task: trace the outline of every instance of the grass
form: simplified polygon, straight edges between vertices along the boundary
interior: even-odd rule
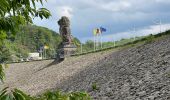
[[[152,35],[152,34],[148,36],[139,38],[137,40],[133,41],[127,40],[122,40],[125,41],[131,41],[126,43],[123,42],[118,45],[114,46],[112,46],[105,48],[97,50],[94,51],[94,50],[86,52],[80,53],[78,53],[70,56],[79,56],[88,54],[92,53],[103,52],[101,51],[116,50],[120,50],[125,49],[131,47],[138,46],[139,45],[146,44],[159,40],[164,38],[169,35],[170,35],[170,30],[154,35]]]
[[[99,90],[99,87],[98,87],[96,82],[94,82],[93,84],[92,82],[92,87],[93,91],[98,90]]]

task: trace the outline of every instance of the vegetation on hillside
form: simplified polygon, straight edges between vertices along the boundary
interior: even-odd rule
[[[115,47],[119,46],[132,42],[139,40],[143,38],[145,38],[145,36],[140,36],[142,37],[135,37],[135,41],[134,38],[124,39],[119,40],[117,41],[113,41],[103,42],[102,45],[102,49],[101,47],[101,43],[100,41],[96,47],[96,50],[98,50],[111,47]],[[90,40],[86,41],[86,42],[82,44],[82,52],[86,52],[94,51],[94,41]],[[81,52],[81,48],[79,45],[78,49],[78,53],[80,53]]]
[[[42,19],[44,18],[48,18],[51,16],[50,11],[45,8],[37,8],[35,5],[35,3],[39,3],[43,4],[42,0],[1,0],[0,5],[0,55],[1,63],[4,63],[8,57],[10,55],[5,55],[4,57],[4,52],[6,52],[7,51],[5,45],[4,40],[6,40],[8,38],[14,37],[16,34],[20,26],[25,24],[32,23],[32,18],[39,17]]]
[[[23,25],[25,26],[21,26],[19,31],[17,33],[15,37],[11,37],[7,39],[9,40],[5,40],[5,45],[7,49],[8,49],[11,56],[10,57],[12,61],[15,61],[22,57],[22,58],[26,58],[28,57],[28,53],[35,52],[39,52],[41,47],[42,48],[44,45],[48,45],[49,49],[45,50],[47,51],[47,57],[50,58],[56,53],[56,49],[58,49],[58,45],[60,44],[62,40],[60,36],[60,35],[53,31],[43,27],[32,25]]]
[[[106,47],[101,49],[99,44],[98,48],[100,49],[96,49],[94,52],[94,42],[92,41],[88,41],[84,44],[83,45],[83,51],[81,54],[81,49],[79,46],[78,50],[78,54],[72,55],[73,56],[85,55],[86,54],[98,52],[107,50],[121,47],[131,46],[135,46],[135,44],[141,44],[146,43],[146,44],[154,41],[158,39],[162,39],[160,38],[165,37],[168,35],[170,35],[170,30],[167,30],[167,31],[157,34],[153,35],[151,34],[147,36],[137,37],[136,37],[135,41],[133,38],[127,39],[122,39],[119,41],[115,41],[116,45],[114,47],[114,42],[105,42],[102,44]]]

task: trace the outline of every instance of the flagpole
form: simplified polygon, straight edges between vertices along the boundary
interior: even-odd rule
[[[160,34],[162,31],[162,23],[161,18],[159,23],[160,25]]]
[[[96,44],[96,51],[98,48],[98,35],[97,33]]]
[[[95,50],[95,34],[94,36],[94,52]]]
[[[100,36],[101,48],[103,48],[103,47],[102,34],[104,32],[106,32],[106,29],[102,27],[101,26],[99,30],[100,30],[99,34],[100,32]]]
[[[96,41],[96,51],[98,48],[98,34],[97,32]]]
[[[100,33],[101,45],[101,50],[103,48],[102,45],[102,33]]]
[[[97,49],[100,49],[98,48],[99,46],[99,40],[100,42],[99,37],[99,32],[97,35]]]
[[[134,25],[134,35],[137,34],[136,33],[136,29]],[[134,42],[136,39],[136,37],[134,36]]]

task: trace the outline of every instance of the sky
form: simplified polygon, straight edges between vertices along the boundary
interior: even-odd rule
[[[48,19],[44,19],[42,20],[38,18],[35,18],[33,22],[37,25],[41,26],[46,27],[53,30],[54,31],[59,32],[59,27],[57,23],[57,21],[62,17],[60,16],[65,16],[69,17],[71,24],[71,31],[73,36],[76,37],[82,42],[93,39],[93,29],[97,28],[102,26],[103,27],[107,29],[107,31],[106,32],[102,34],[102,37],[103,41],[110,41],[119,40],[123,38],[128,38],[138,36],[143,36],[151,34],[155,34],[170,29],[170,0],[46,0],[48,1],[44,3],[43,7],[49,9],[52,15],[53,16]],[[160,25],[160,21],[161,23],[161,28]],[[135,29],[136,31],[133,30]]]

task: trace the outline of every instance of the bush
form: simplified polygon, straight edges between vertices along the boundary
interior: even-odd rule
[[[92,89],[95,90],[99,90],[99,87],[98,87],[96,82],[92,83]]]
[[[149,35],[146,39],[146,43],[151,43],[154,39],[154,35],[150,34],[152,35]]]
[[[67,93],[63,93],[59,91],[55,91],[55,92],[48,91],[45,93],[36,97],[32,97],[17,89],[15,89],[9,92],[9,90],[8,90],[9,88],[5,88],[1,91],[0,92],[0,100],[91,100],[90,95],[89,97],[88,93],[84,92],[75,92]]]

